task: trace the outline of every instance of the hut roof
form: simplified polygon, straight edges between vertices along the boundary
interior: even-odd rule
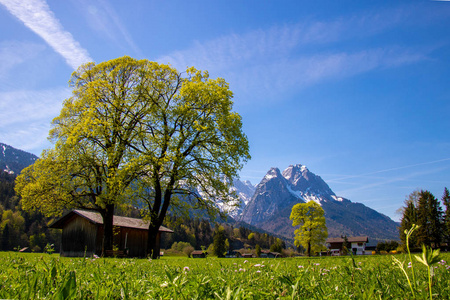
[[[63,216],[54,222],[48,227],[62,229],[65,223],[70,220],[73,216],[78,215],[86,219],[95,224],[103,225],[103,219],[100,213],[93,211],[75,209],[68,213]],[[149,221],[141,219],[127,217],[117,216],[113,215],[113,224],[114,226],[131,228],[144,230],[148,230],[149,226]],[[173,233],[173,231],[161,225],[158,231],[163,232]]]
[[[192,252],[191,255],[200,255],[204,254],[205,251],[201,250],[196,250]]]

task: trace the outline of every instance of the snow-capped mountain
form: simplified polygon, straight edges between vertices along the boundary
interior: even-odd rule
[[[270,169],[262,180],[257,186],[254,195],[242,211],[241,215],[237,219],[275,234],[284,236],[288,238],[293,238],[293,228],[289,219],[290,213],[293,205],[311,200],[316,201],[324,208],[329,236],[339,236],[343,234],[350,236],[366,235],[373,240],[398,239],[398,225],[388,217],[373,210],[360,203],[354,203],[347,199],[336,196],[323,179],[308,170],[305,166],[299,164],[290,166],[282,172],[277,168]]]
[[[5,144],[0,143],[0,170],[7,172],[11,174],[18,174],[26,167],[34,163],[38,157],[30,153],[17,149]]]
[[[233,183],[232,191],[239,197],[237,201],[234,201],[225,207],[221,207],[222,210],[226,210],[229,216],[235,218],[241,215],[243,209],[248,203],[251,199],[255,192],[256,186],[252,185],[250,181],[243,181],[236,179]]]

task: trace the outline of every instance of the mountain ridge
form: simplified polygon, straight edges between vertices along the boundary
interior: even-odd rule
[[[289,219],[291,209],[293,205],[311,200],[316,201],[324,208],[328,231],[330,237],[345,235],[366,235],[373,240],[399,239],[398,232],[398,224],[386,216],[360,203],[356,203],[336,195],[321,177],[313,173],[304,164],[291,165],[282,172],[276,167],[271,168],[257,186],[248,181],[235,180],[233,190],[238,197],[237,201],[226,207],[220,208],[229,210],[229,215],[235,220],[288,239],[292,241],[294,229]],[[0,169],[12,174],[19,174],[21,170],[35,162],[38,157],[0,142]]]
[[[10,174],[14,174],[18,175],[22,170],[35,162],[39,158],[35,155],[30,153],[13,147],[4,143],[0,143],[0,170],[4,171]]]
[[[303,164],[291,165],[282,172],[277,168],[271,168],[256,187],[255,193],[252,198],[244,208],[241,214],[237,219],[275,234],[282,234],[285,238],[292,239],[294,235],[294,230],[289,219],[290,213],[293,205],[313,200],[320,204],[324,210],[329,236],[336,237],[343,235],[351,236],[366,235],[372,240],[377,241],[392,239],[398,240],[398,224],[386,216],[360,203],[356,203],[336,195],[321,177],[313,173]]]

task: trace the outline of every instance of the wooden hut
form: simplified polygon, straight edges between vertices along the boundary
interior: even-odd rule
[[[192,258],[206,258],[207,254],[207,252],[202,250],[196,250],[191,253]]]
[[[62,229],[60,256],[76,257],[91,256],[95,254],[100,256],[102,252],[103,230],[103,220],[101,214],[95,211],[77,210],[73,210],[54,222],[48,227],[53,228]],[[119,250],[112,253],[106,253],[110,255],[136,257],[145,257],[147,245],[149,222],[141,219],[117,216],[113,216],[113,229],[114,233],[113,246]],[[174,233],[169,229],[161,226],[157,238],[157,243],[160,243],[161,233]]]
[[[272,252],[269,250],[262,250],[260,256],[262,258],[278,258],[282,256],[281,253],[277,252]]]

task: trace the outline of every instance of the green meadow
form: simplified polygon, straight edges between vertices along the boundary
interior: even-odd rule
[[[427,267],[414,258],[411,265],[408,256],[403,254],[393,255],[329,257],[266,259],[256,258],[248,259],[210,258],[200,259],[173,257],[163,257],[159,260],[116,258],[65,258],[58,255],[38,254],[26,254],[14,252],[1,252],[0,257],[0,299],[7,299],[415,299],[450,299],[450,254],[441,253],[438,261],[430,265],[432,295],[429,291],[430,283]]]

